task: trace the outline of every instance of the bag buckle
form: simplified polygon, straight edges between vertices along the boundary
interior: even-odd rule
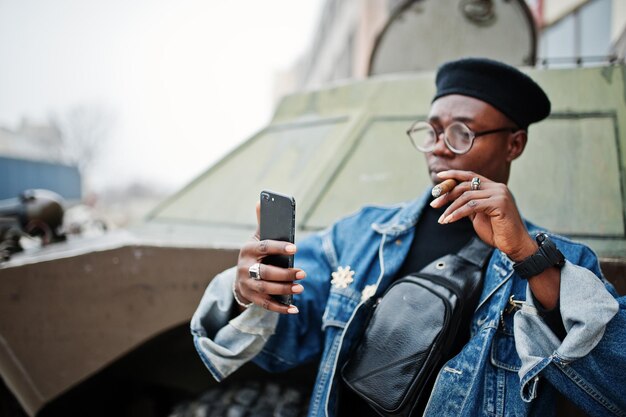
[[[522,308],[526,301],[520,301],[515,299],[514,295],[511,295],[505,308],[501,311],[500,316],[500,325],[503,330],[505,328],[504,315],[508,315]]]
[[[511,295],[508,301],[508,305],[506,306],[504,311],[506,314],[510,314],[521,308],[525,303],[525,301],[523,301],[515,300],[514,295]]]

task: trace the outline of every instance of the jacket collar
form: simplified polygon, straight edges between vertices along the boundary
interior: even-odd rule
[[[399,235],[414,227],[419,217],[430,198],[430,187],[424,193],[417,198],[402,205],[402,206],[392,218],[383,223],[374,223],[371,225],[372,229],[381,234],[385,234],[394,236]]]

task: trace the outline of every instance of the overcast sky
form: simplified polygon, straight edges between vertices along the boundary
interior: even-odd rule
[[[273,111],[272,88],[274,71],[287,68],[310,44],[323,0],[247,0],[233,1],[187,0],[0,0],[0,125],[11,128],[17,126],[23,116],[42,121],[51,113],[63,114],[72,106],[83,104],[105,106],[111,109],[115,117],[114,129],[95,170],[97,176],[93,185],[98,188],[138,181],[147,181],[170,189],[182,186],[243,140],[268,123]]]

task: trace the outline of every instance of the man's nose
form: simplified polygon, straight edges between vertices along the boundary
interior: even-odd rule
[[[437,156],[444,157],[452,157],[455,155],[447,146],[445,142],[445,132],[442,131],[436,135],[435,145],[432,153]]]

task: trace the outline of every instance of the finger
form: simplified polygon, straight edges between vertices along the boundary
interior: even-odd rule
[[[471,171],[455,170],[448,170],[437,173],[437,176],[442,179],[446,179],[450,178],[455,179],[460,182],[467,181],[471,181],[473,177],[477,177],[486,182],[490,180],[476,173]]]
[[[269,255],[283,255],[287,256],[295,254],[297,250],[296,246],[293,243],[266,239],[261,241],[253,240],[245,243],[241,250],[241,254],[244,256],[249,256],[259,260]]]
[[[256,231],[254,237],[258,240],[260,240],[260,202],[257,202],[256,204],[256,208],[257,226]]]
[[[263,264],[260,264],[259,266],[261,280],[279,282],[291,282],[303,279],[306,277],[306,273],[302,270],[297,268],[286,268]],[[239,274],[243,277],[249,276],[249,268],[243,267]]]
[[[456,185],[452,190],[445,194],[435,199],[431,202],[431,206],[435,208],[439,208],[444,206],[447,204],[456,200],[465,193],[471,191],[479,191],[477,190],[472,190],[471,181],[464,181]],[[483,190],[491,188],[495,183],[488,181],[483,182],[481,181],[479,190]]]
[[[249,279],[241,281],[242,295],[250,300],[254,293],[268,295],[290,295],[302,293],[304,291],[304,287],[300,284],[289,282],[277,282],[262,280]]]
[[[478,202],[490,198],[493,193],[489,190],[479,190],[473,191],[470,190],[462,192],[460,196],[449,205],[437,221],[440,223],[445,224],[464,218],[456,215],[450,218],[451,215],[470,203],[469,207],[473,208],[477,206]]]
[[[442,219],[441,224],[448,224],[466,217],[468,217],[480,211],[484,211],[484,203],[486,199],[481,200],[471,200],[466,204],[457,209]]]
[[[283,314],[296,314],[299,312],[298,308],[294,305],[286,305],[279,302],[274,299],[268,295],[263,295],[257,294],[253,295],[253,299],[249,300],[267,310],[272,311]]]

